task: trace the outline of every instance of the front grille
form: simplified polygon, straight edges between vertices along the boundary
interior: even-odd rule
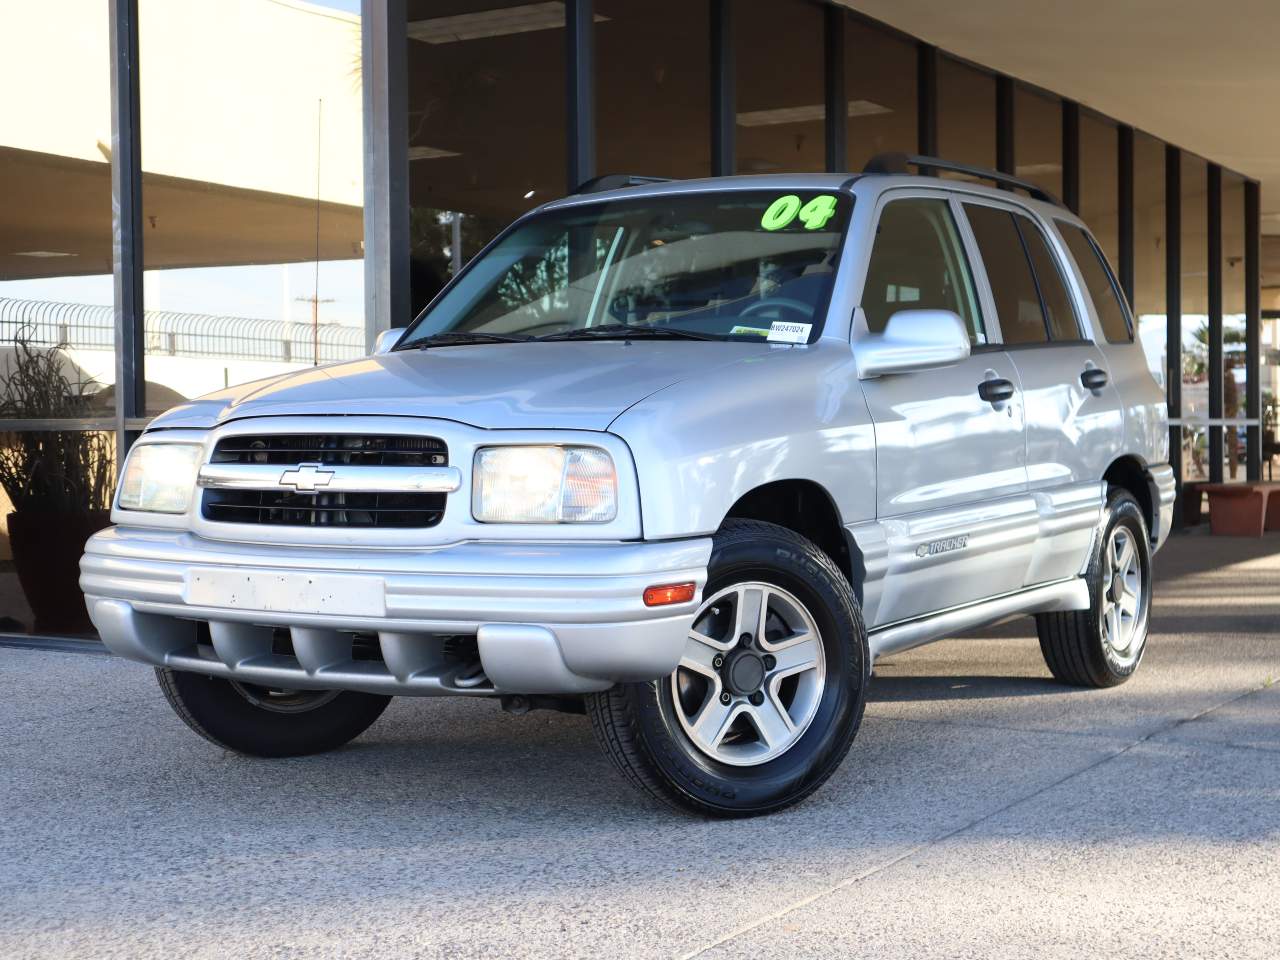
[[[295,435],[247,435],[226,437],[218,442],[211,458],[212,463],[275,464],[292,467],[302,462],[329,465],[401,466],[412,467],[448,465],[447,447],[439,438],[397,435],[299,434]]]
[[[206,490],[203,502],[203,512],[206,519],[224,522],[287,526],[319,526],[401,528],[430,527],[439,523],[445,508],[446,495],[438,493],[327,493],[307,494],[281,490]]]
[[[203,516],[210,521],[281,526],[384,528],[425,528],[437,525],[445,513],[446,493],[390,492],[305,492],[269,488],[265,489],[206,489],[202,501]],[[225,437],[217,443],[209,462],[217,464],[255,464],[278,465],[284,470],[303,464],[361,467],[438,467],[448,465],[448,447],[439,438],[397,435],[315,434],[245,435]]]

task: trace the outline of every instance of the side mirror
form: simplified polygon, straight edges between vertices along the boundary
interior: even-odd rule
[[[950,311],[930,309],[907,309],[892,314],[883,333],[867,335],[853,344],[859,379],[870,379],[881,376],[926,370],[956,364],[970,356],[970,341],[967,329],[958,315]]]
[[[401,338],[406,329],[402,328],[392,328],[381,332],[376,336],[374,351],[375,355],[388,353],[394,348]]]

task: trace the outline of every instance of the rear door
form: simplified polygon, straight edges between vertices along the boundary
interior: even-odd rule
[[[1103,473],[1118,453],[1123,436],[1119,398],[1101,351],[1092,340],[1072,274],[1067,271],[1057,237],[1044,229],[1028,209],[977,198],[964,200],[963,208],[983,256],[1004,339],[1004,349],[1016,368],[1025,407],[1027,485],[1040,515],[1040,531],[1025,581],[1029,586],[1078,575],[1102,507]],[[1021,261],[1009,252],[1017,243],[1023,250]]]
[[[1027,496],[1022,406],[1012,361],[997,346],[952,366],[866,379],[861,384],[875,428],[877,449],[877,520],[888,549],[881,593],[867,604],[871,626],[879,626],[1020,589],[1032,547],[1027,522],[1034,528],[1034,511]],[[970,265],[971,252],[960,229],[955,206],[944,191],[888,191],[881,199],[854,336],[880,333],[898,310],[934,308],[956,312],[967,326],[975,351],[992,341]]]

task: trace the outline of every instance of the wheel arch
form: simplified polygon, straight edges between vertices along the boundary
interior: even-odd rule
[[[838,506],[827,489],[815,481],[804,479],[783,479],[769,482],[753,488],[737,498],[723,519],[752,519],[776,524],[808,538],[831,557],[851,584],[858,599],[862,602],[862,586],[865,576],[861,553],[855,541],[843,523]]]
[[[1157,537],[1158,519],[1156,513],[1158,498],[1153,488],[1151,479],[1142,460],[1134,455],[1126,455],[1118,458],[1109,465],[1102,479],[1112,487],[1123,489],[1133,495],[1142,509],[1147,524],[1149,540]]]

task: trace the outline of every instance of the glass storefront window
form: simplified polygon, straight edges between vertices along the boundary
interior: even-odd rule
[[[521,0],[408,0],[408,106],[412,305],[414,314],[439,291],[454,271],[514,218],[547,200],[564,195],[566,163],[565,44],[564,11],[559,5],[531,5]],[[602,11],[596,13],[596,27],[604,26]]]
[[[633,174],[679,178],[696,178],[710,176],[710,16],[708,0],[649,0],[641,5],[627,0],[597,0],[595,29],[597,76],[597,164],[600,174]]]
[[[941,54],[938,59],[937,90],[939,156],[944,159],[992,169],[996,167],[996,125],[995,110],[996,84],[994,75]]]
[[[1181,298],[1183,458],[1182,480],[1207,480],[1209,476],[1207,419],[1209,415],[1208,396],[1207,199],[1207,166],[1204,160],[1184,152],[1182,156],[1181,181]]]
[[[1138,338],[1142,345],[1148,366],[1158,383],[1164,388],[1167,378],[1166,241],[1165,170],[1165,143],[1145,134],[1135,131],[1134,145],[1134,313]]]
[[[1247,410],[1246,398],[1245,285],[1244,254],[1244,179],[1225,170],[1222,175],[1222,240],[1223,386],[1223,417],[1241,419],[1258,415]],[[1247,431],[1245,424],[1223,426],[1224,481],[1243,481],[1246,475],[1247,453]]]
[[[737,4],[734,15],[736,58],[736,172],[740,174],[798,172],[820,172],[825,169],[824,8],[807,0],[775,0],[769,3]]]
[[[1118,233],[1118,162],[1117,131],[1115,123],[1083,110],[1080,117],[1080,215],[1089,226],[1096,240],[1114,269],[1118,263],[1119,252]]]
[[[1262,476],[1263,480],[1273,480],[1280,463],[1280,313],[1268,310],[1261,319],[1260,336],[1260,362],[1261,424],[1261,454]]]
[[[249,380],[364,355],[363,232],[363,133],[360,18],[357,14],[316,5],[242,0],[236,17],[212,17],[198,0],[143,0],[140,7],[141,112],[143,187],[146,409],[152,415],[188,398]],[[227,50],[236,50],[236,69],[227,69]]]
[[[13,421],[102,419],[114,417],[114,339],[110,178],[111,136],[109,36],[106,7],[79,0],[48,0],[42,3],[6,4],[0,14],[0,85],[6,92],[0,127],[0,632],[82,633],[91,630],[77,582],[79,553],[88,534],[103,524],[114,480],[113,436],[79,429],[35,429]]]
[[[1062,197],[1062,115],[1061,100],[1018,83],[1015,87],[1014,115],[1015,169],[1018,177],[1043,187],[1055,196]]]
[[[848,102],[847,145],[848,171],[860,172],[871,157],[884,152],[917,153],[917,49],[915,44],[877,26],[851,17],[845,23],[845,57],[846,97]]]

